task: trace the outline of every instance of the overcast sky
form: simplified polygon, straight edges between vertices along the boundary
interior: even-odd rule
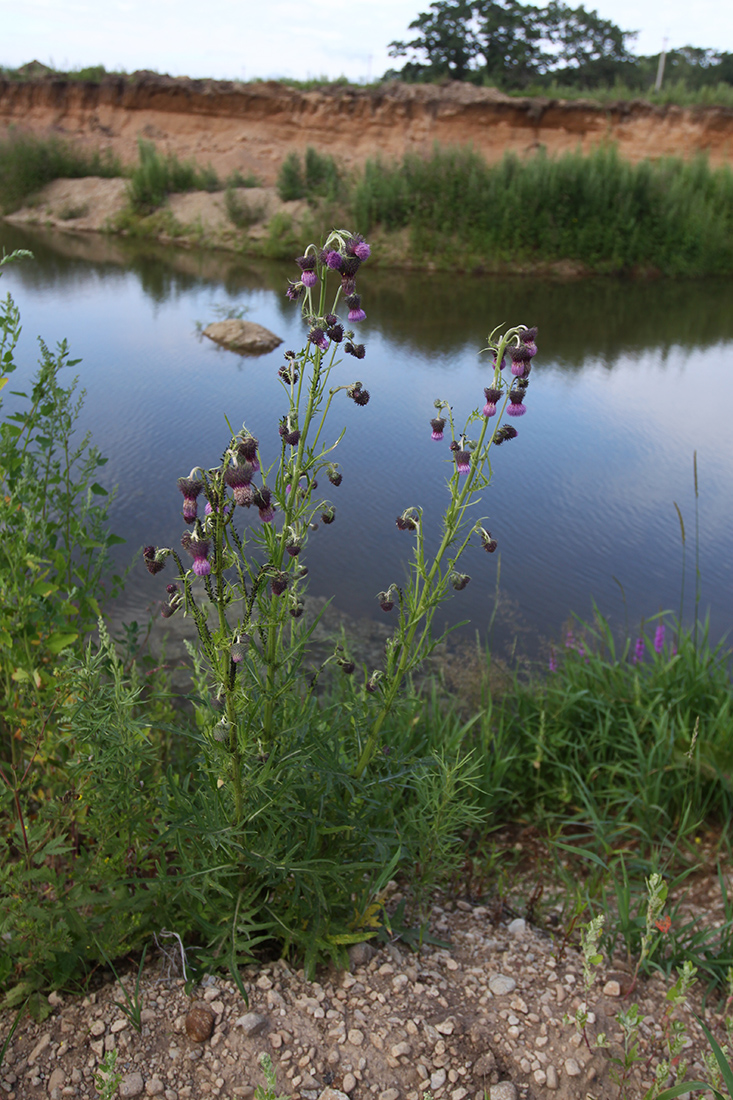
[[[151,69],[176,75],[238,79],[290,77],[298,79],[345,76],[355,82],[377,77],[395,62],[388,57],[388,42],[407,37],[409,23],[430,5],[422,0],[259,0],[0,0],[0,64],[14,67],[36,58],[61,70],[103,63],[107,69]],[[658,53],[666,36],[669,49],[688,44],[733,52],[733,2],[727,0],[588,0],[584,6],[639,34],[632,48],[639,54]],[[568,0],[575,7],[580,0]]]

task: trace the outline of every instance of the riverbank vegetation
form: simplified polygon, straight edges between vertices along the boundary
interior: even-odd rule
[[[557,642],[547,667],[508,668],[481,651],[463,659],[461,688],[435,675],[415,686],[421,660],[434,649],[430,618],[448,592],[465,588],[458,548],[471,533],[491,552],[490,534],[461,527],[466,506],[485,486],[478,463],[501,429],[486,413],[468,416],[477,445],[457,453],[446,520],[445,559],[424,560],[419,509],[400,516],[406,544],[413,543],[413,579],[378,596],[395,622],[383,669],[357,668],[341,634],[326,661],[308,658],[312,621],[301,612],[309,520],[337,521],[334,506],[315,494],[314,476],[337,487],[339,469],[317,440],[331,401],[327,384],[332,352],[342,348],[334,322],[328,360],[319,333],[279,371],[291,408],[281,427],[281,453],[263,482],[256,439],[245,428],[234,436],[221,469],[195,472],[180,484],[191,569],[181,563],[178,548],[146,547],[145,565],[161,578],[162,613],[192,616],[197,626],[187,686],[174,688],[165,664],[144,650],[145,625],[129,624],[115,640],[97,614],[124,577],[109,575],[107,552],[116,539],[109,531],[103,455],[75,432],[82,396],[75,395],[68,349],[42,349],[39,370],[0,425],[0,656],[3,691],[0,732],[0,1005],[45,1013],[48,988],[80,989],[104,959],[141,951],[163,927],[178,934],[192,976],[224,968],[237,979],[242,964],[283,953],[311,971],[322,960],[343,963],[348,944],[397,935],[416,948],[426,934],[431,891],[439,883],[459,896],[511,902],[562,942],[574,940],[579,920],[605,913],[601,950],[638,956],[648,930],[646,877],[662,874],[670,891],[670,925],[644,945],[643,971],[669,971],[690,960],[717,997],[733,957],[733,911],[725,888],[733,791],[731,651],[709,641],[704,623],[681,623],[669,612],[616,636],[602,618],[572,625]],[[706,924],[686,915],[683,884],[696,868],[717,873],[724,898],[723,918]],[[20,315],[9,297],[0,311],[2,382],[14,372]],[[535,333],[520,326],[512,335],[511,350],[532,357]],[[405,885],[406,905],[386,913],[387,883],[396,878]],[[315,251],[302,258],[297,287],[314,288]],[[355,384],[341,397],[368,406],[367,390]],[[366,242],[349,237],[345,244],[361,260],[369,257]],[[438,409],[436,437],[455,428]],[[495,339],[498,360],[510,336]]]

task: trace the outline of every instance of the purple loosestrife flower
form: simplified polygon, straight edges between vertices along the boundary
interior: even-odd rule
[[[640,663],[643,658],[645,650],[645,645],[643,637],[638,637],[634,649],[634,654],[632,658],[632,664],[636,665],[636,664]]]
[[[441,417],[436,417],[431,420],[430,423],[432,430],[431,439],[437,441],[441,441],[444,437],[445,419]]]
[[[548,668],[550,673],[554,673],[557,671],[558,665],[557,659],[554,650],[552,650],[549,657],[548,662]]]
[[[514,417],[518,417],[524,415],[526,411],[526,407],[523,403],[522,399],[524,395],[521,391],[512,390],[509,395],[510,403],[507,408],[507,415]]]
[[[656,628],[654,640],[654,649],[657,654],[661,654],[664,648],[665,636],[665,627],[663,623],[660,623]]]
[[[486,403],[482,411],[483,416],[487,418],[494,416],[496,413],[496,407],[501,398],[502,390],[492,387],[490,388],[484,388]]]
[[[184,496],[183,511],[183,517],[186,523],[191,524],[195,522],[197,515],[197,499],[204,487],[203,481],[189,476],[188,478],[180,477],[177,482],[177,486]]]
[[[366,319],[366,314],[361,307],[361,296],[353,292],[346,297],[346,304],[349,306],[348,321],[353,323],[360,322]]]

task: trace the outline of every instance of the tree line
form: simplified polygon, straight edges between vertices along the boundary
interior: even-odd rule
[[[406,59],[401,69],[392,69],[384,76],[410,82],[428,82],[449,79],[496,86],[508,91],[559,84],[590,90],[621,84],[645,92],[657,79],[660,55],[636,56],[628,48],[637,33],[625,30],[581,6],[574,8],[555,0],[541,8],[514,0],[436,0],[408,26],[415,36],[407,41],[392,41],[389,56]],[[721,83],[733,84],[733,54],[688,46],[668,52],[664,59],[665,81],[683,81],[691,90]]]

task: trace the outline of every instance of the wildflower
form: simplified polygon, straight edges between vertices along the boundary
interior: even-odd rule
[[[512,365],[511,370],[513,375],[517,377],[524,377],[529,374],[530,366],[530,361],[533,355],[526,346],[522,344],[518,347],[509,347],[509,354],[512,361]]]
[[[354,662],[350,660],[343,659],[339,659],[338,662],[343,672],[347,675],[352,675],[354,672],[356,667]]]
[[[353,284],[361,263],[360,259],[354,255],[342,257],[341,271],[342,275],[342,286],[346,282]],[[351,293],[354,291],[346,291],[345,292]]]
[[[286,590],[288,583],[288,579],[286,574],[282,572],[278,572],[272,579],[271,584],[271,588],[273,596],[280,596]]]
[[[285,548],[290,557],[296,557],[300,554],[302,547],[302,542],[294,535],[290,535],[286,543]]]
[[[556,657],[554,650],[552,650],[549,657],[548,662],[548,668],[550,673],[553,673],[557,671],[558,665]]]
[[[645,649],[645,645],[643,637],[638,637],[635,644],[634,655],[631,663],[635,665],[641,661],[643,657]]]
[[[656,927],[662,935],[666,935],[669,931],[672,925],[672,921],[670,916],[667,914],[654,922]]]
[[[394,601],[391,597],[391,588],[388,592],[382,591],[377,594],[377,598],[383,611],[388,612],[392,610],[394,606]]]
[[[505,354],[502,358],[500,365],[495,355],[492,364],[495,370],[498,364],[500,370],[504,370],[506,363],[506,357]]]
[[[340,252],[336,250],[323,250],[322,259],[326,266],[331,270],[339,271],[343,268],[344,258]]]
[[[249,434],[242,436],[237,448],[237,455],[251,464],[253,472],[257,472],[260,468],[259,460],[257,456],[258,442],[256,438]]]
[[[345,248],[347,255],[356,257],[359,261],[364,262],[368,259],[371,253],[371,249],[362,236],[358,234],[350,238],[346,241]]]
[[[288,363],[280,367],[278,371],[278,376],[287,384],[293,384],[297,383],[299,376],[292,363]]]
[[[274,517],[275,512],[275,508],[271,500],[272,495],[270,489],[264,486],[254,491],[252,502],[258,507],[260,520],[265,523],[270,523]]]
[[[232,662],[236,664],[241,663],[246,655],[247,645],[249,639],[247,635],[242,636],[238,636],[237,640],[230,648],[230,657]]]
[[[198,576],[208,576],[211,572],[211,565],[208,559],[211,544],[208,539],[201,539],[186,532],[181,540],[181,544],[193,559],[192,571]]]
[[[451,574],[451,584],[455,590],[460,591],[464,589],[471,579],[468,575],[456,572]]]
[[[251,505],[254,492],[254,488],[251,484],[254,469],[251,463],[246,462],[241,465],[227,467],[224,474],[224,482],[232,489],[235,502],[238,506],[247,507]]]
[[[361,381],[357,381],[346,387],[347,396],[351,398],[357,405],[364,406],[369,403],[370,397],[369,391],[363,389]]]
[[[168,555],[168,550],[159,550],[152,546],[146,546],[143,551],[143,555],[144,563],[151,575],[155,575],[165,567],[165,561]]]
[[[660,623],[657,627],[655,632],[654,645],[655,652],[658,654],[662,653],[664,647],[665,633],[665,628],[663,623]]]
[[[530,356],[533,357],[537,352],[536,340],[538,329],[535,325],[535,327],[529,328],[520,334],[520,339],[524,348],[528,351]]]
[[[293,597],[288,609],[291,616],[296,619],[301,617],[304,611],[304,605],[302,601],[294,597]]]
[[[454,455],[456,464],[457,472],[462,475],[468,473],[470,469],[470,465],[471,455],[470,451],[464,450],[457,450]]]
[[[197,514],[197,499],[204,487],[203,481],[190,476],[187,478],[182,477],[177,480],[177,486],[184,496],[183,511],[183,517],[186,523],[191,524],[195,522]]]
[[[355,293],[351,293],[346,298],[346,302],[349,307],[348,321],[353,323],[360,322],[366,319],[366,314],[361,307],[361,296]]]
[[[495,415],[497,402],[501,399],[501,389],[491,388],[484,388],[486,403],[482,411],[484,417],[488,418]]]
[[[441,441],[443,438],[445,423],[445,418],[437,417],[430,421],[432,431],[431,438],[436,441]]]
[[[488,553],[494,553],[498,544],[496,539],[492,538],[491,533],[482,528],[481,532],[482,548]]]
[[[335,518],[335,507],[328,505],[321,514],[321,518],[323,523],[328,525],[334,522]]]
[[[338,487],[342,481],[342,475],[334,464],[329,464],[327,471],[327,475],[328,479],[334,486]]]
[[[330,324],[326,331],[327,337],[335,343],[338,344],[342,342],[344,334],[344,327],[339,323],[335,322]]]
[[[318,326],[314,326],[310,331],[307,339],[321,350],[326,351],[329,346],[329,341],[325,334],[324,329]]]
[[[510,403],[506,410],[508,416],[516,417],[524,415],[527,410],[522,400],[523,396],[523,391],[511,390],[509,395]]]
[[[291,301],[298,301],[303,294],[305,290],[303,283],[299,281],[289,280],[289,284],[286,293],[286,297]]]
[[[371,694],[377,693],[379,681],[381,677],[381,672],[375,671],[365,684],[366,691]]]
[[[498,446],[505,441],[515,438],[518,434],[516,429],[510,425],[504,425],[493,435],[493,441],[496,446]]]
[[[301,269],[303,273],[301,280],[304,287],[311,288],[317,284],[317,277],[315,273],[316,263],[316,258],[313,256],[301,256],[295,261]]]
[[[397,517],[396,524],[399,530],[414,530],[418,528],[418,523],[410,513],[407,510]]]
[[[350,341],[344,344],[344,351],[360,360],[365,357],[365,346],[362,344],[355,345]]]

